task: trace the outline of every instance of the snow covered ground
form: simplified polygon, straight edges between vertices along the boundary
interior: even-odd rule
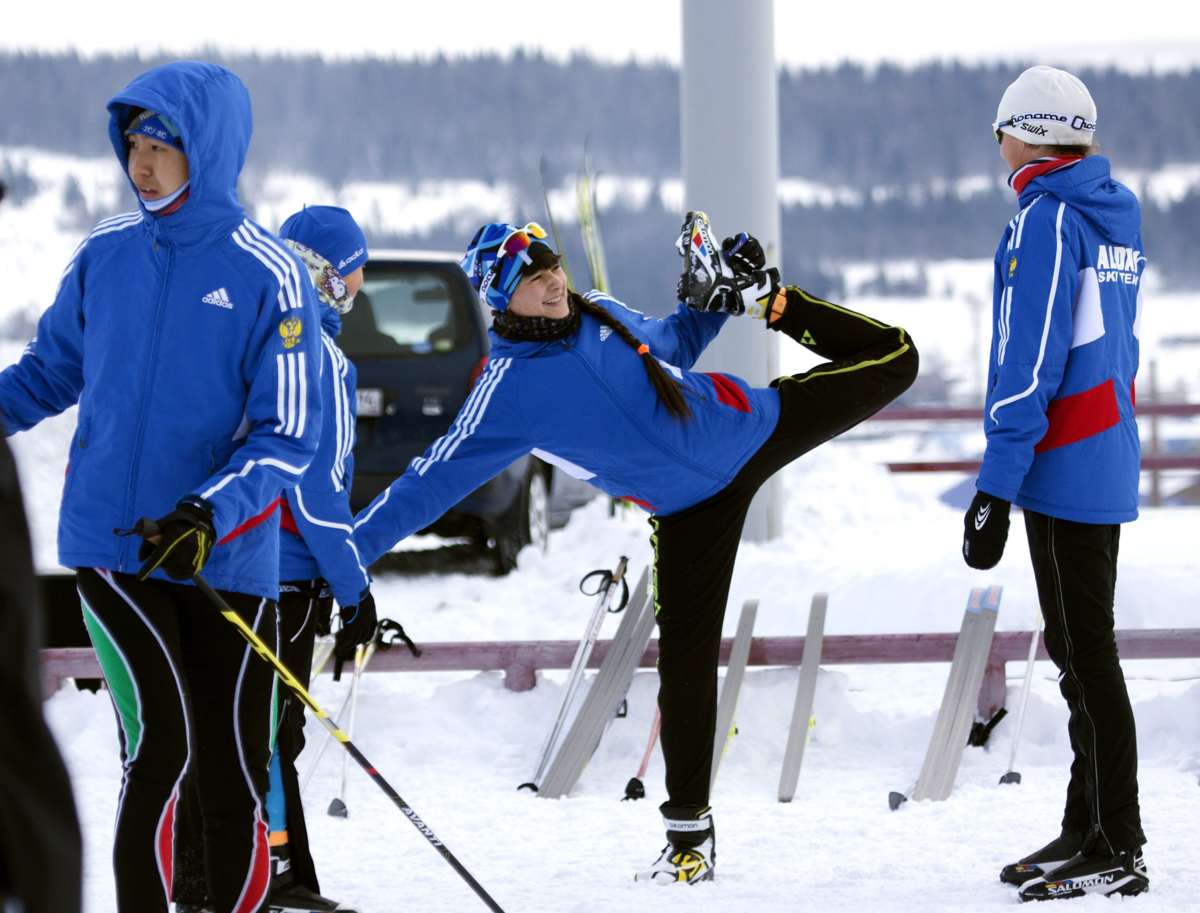
[[[998,787],[1011,744],[1011,717],[999,724],[988,750],[968,749],[951,799],[887,810],[887,792],[910,786],[920,768],[948,671],[948,665],[823,667],[812,739],[794,803],[780,806],[775,796],[797,676],[795,669],[751,669],[746,678],[735,737],[713,795],[719,838],[718,882],[679,892],[635,885],[631,875],[656,856],[663,835],[655,806],[664,799],[661,753],[655,750],[642,803],[619,801],[642,756],[654,708],[656,674],[642,670],[630,690],[628,718],[615,721],[570,799],[548,802],[514,790],[527,779],[559,695],[564,672],[543,673],[535,690],[511,694],[496,673],[368,674],[364,679],[354,741],[508,911],[712,910],[993,909],[1015,904],[1015,893],[995,880],[1000,867],[1055,836],[1070,757],[1065,731],[1066,715],[1050,663],[1038,663],[1019,761],[1022,785]],[[1003,583],[1000,629],[1029,629],[1035,610],[1034,586],[1018,517],[1007,555],[993,572],[971,572],[957,557],[962,515],[935,498],[945,478],[891,476],[877,466],[879,441],[828,445],[785,472],[786,534],[780,542],[742,547],[725,634],[731,634],[742,599],[761,598],[756,634],[802,634],[812,592],[829,591],[829,633],[957,630],[970,586]],[[457,575],[382,579],[376,589],[381,614],[401,620],[416,641],[579,637],[592,603],[575,589],[582,573],[628,555],[637,574],[651,557],[641,514],[608,519],[603,503],[593,503],[552,536],[548,555],[524,551],[517,571],[503,579]],[[1153,892],[1135,902],[1141,910],[1198,910],[1195,818],[1200,798],[1200,659],[1127,663],[1139,730],[1142,798]],[[327,751],[305,797],[324,892],[377,911],[401,908],[474,911],[482,905],[359,771],[351,771],[346,821],[323,814],[339,787],[342,760]],[[1116,610],[1118,627],[1195,626],[1200,596],[1200,561],[1195,548],[1200,509],[1148,510],[1125,530]],[[86,910],[95,913],[114,910],[109,850],[120,775],[113,713],[105,696],[63,689],[46,707],[71,769],[87,838]],[[314,690],[319,701],[336,707],[346,688],[323,676]],[[298,767],[306,771],[320,732],[310,724],[310,744]],[[1023,665],[1008,668],[1012,707]]]
[[[629,696],[629,717],[615,721],[571,798],[550,802],[514,791],[530,774],[565,675],[545,672],[532,692],[508,693],[499,674],[372,674],[365,677],[354,740],[509,913],[513,911],[706,910],[992,909],[1015,903],[1015,894],[995,880],[1000,867],[1056,834],[1069,761],[1064,710],[1050,663],[1038,664],[1020,757],[1021,786],[999,787],[1012,738],[1012,717],[999,724],[989,750],[968,749],[951,800],[887,811],[887,791],[908,788],[919,770],[948,672],[947,664],[823,668],[812,740],[793,804],[774,801],[797,675],[795,669],[753,669],[747,674],[735,737],[713,796],[719,835],[718,882],[680,891],[635,886],[631,874],[654,859],[661,845],[662,760],[655,751],[643,803],[618,802],[644,751],[654,704],[656,675],[640,671]],[[939,499],[962,475],[888,475],[886,460],[968,457],[983,451],[982,432],[965,425],[920,427],[884,437],[881,425],[868,425],[801,460],[784,473],[785,535],[774,543],[744,546],[734,576],[726,634],[732,634],[742,600],[760,598],[756,635],[803,634],[812,592],[829,591],[828,633],[957,631],[971,586],[1004,584],[999,630],[1028,630],[1037,600],[1018,514],[1005,560],[992,572],[972,572],[958,557],[962,514]],[[517,571],[505,578],[453,575],[381,579],[375,589],[381,614],[401,621],[416,640],[566,639],[580,636],[592,602],[576,590],[581,575],[628,554],[635,578],[651,557],[644,516],[635,510],[611,519],[598,500],[552,536],[548,555],[524,551]],[[1200,659],[1126,663],[1139,729],[1142,799],[1153,893],[1134,902],[1139,910],[1200,910],[1200,863],[1193,852],[1200,795]],[[376,912],[402,908],[475,911],[483,906],[360,772],[351,771],[346,821],[323,814],[340,781],[341,759],[327,752],[305,797],[324,892]],[[35,319],[90,217],[122,209],[116,170],[28,153],[26,162],[41,191],[0,217],[0,280],[10,293],[0,305],[0,325]],[[925,264],[930,298],[850,298],[846,304],[908,327],[922,352],[923,368],[950,379],[955,397],[971,398],[989,335],[990,261]],[[1148,509],[1124,530],[1115,617],[1120,628],[1196,627],[1200,603],[1199,508]],[[63,689],[46,706],[71,770],[86,838],[86,911],[115,910],[109,851],[120,776],[115,723],[106,695]],[[1151,292],[1143,325],[1143,365],[1157,361],[1159,389],[1195,398],[1199,381],[1200,295]],[[14,438],[41,570],[55,569],[54,531],[74,409]],[[388,219],[424,218],[417,204],[454,213],[504,205],[503,192],[483,186],[373,195],[392,206]],[[1164,421],[1163,436],[1186,446],[1200,438],[1200,424]],[[284,180],[264,189],[263,204],[289,210],[294,189]],[[339,704],[345,687],[324,676],[314,692],[327,707]],[[24,340],[0,338],[0,367],[18,359]],[[847,288],[876,274],[873,266],[847,268]],[[800,370],[805,358],[797,346],[782,353],[785,370]],[[613,193],[670,195],[671,190],[632,184]],[[1024,668],[1011,664],[1010,708]],[[301,770],[307,768],[320,732],[313,727]],[[61,175],[68,164],[76,176],[73,193]],[[1182,473],[1167,480],[1176,489],[1194,478]],[[1100,909],[1101,901],[1077,901],[1072,909]],[[900,277],[919,264],[890,264]]]

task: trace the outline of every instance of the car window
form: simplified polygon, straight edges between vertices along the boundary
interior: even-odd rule
[[[408,268],[368,269],[363,285],[356,296],[352,310],[342,318],[342,331],[337,341],[349,358],[372,357],[418,357],[455,351],[470,343],[470,331],[461,292],[447,274],[433,269]]]

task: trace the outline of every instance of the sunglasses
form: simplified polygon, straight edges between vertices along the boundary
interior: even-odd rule
[[[1000,121],[993,124],[993,131],[998,143],[1002,143],[1003,135],[1001,128],[1007,126],[1013,126],[1013,119],[1011,118],[1004,121]]]

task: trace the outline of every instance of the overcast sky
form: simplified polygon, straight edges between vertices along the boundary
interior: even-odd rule
[[[559,58],[579,50],[602,60],[680,60],[680,0],[563,0],[541,3],[501,0],[356,0],[320,3],[309,0],[205,0],[201,3],[166,0],[142,4],[110,4],[87,0],[6,2],[0,30],[0,49],[77,50],[88,55],[107,51],[184,52],[207,46],[224,50],[269,53],[318,53],[330,57],[431,57],[440,52],[451,56],[531,48]],[[1195,0],[1089,0],[1085,3],[1027,3],[966,0],[776,0],[777,61],[790,67],[827,65],[846,59],[870,63],[886,60],[911,63],[932,59],[1014,59],[1070,63],[1111,61],[1130,69],[1200,66],[1200,19]]]

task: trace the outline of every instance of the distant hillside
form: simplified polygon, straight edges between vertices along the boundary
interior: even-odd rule
[[[283,171],[316,176],[336,189],[352,182],[476,181],[507,188],[513,213],[538,218],[543,211],[538,163],[545,157],[552,186],[571,180],[583,162],[585,143],[601,173],[660,181],[679,177],[678,71],[668,65],[609,65],[578,57],[564,63],[519,54],[507,61],[496,57],[418,62],[324,62],[318,58],[213,57],[242,76],[253,98],[255,128],[243,194],[250,205],[266,176]],[[834,69],[780,73],[781,174],[819,183],[841,201],[829,206],[792,204],[784,209],[783,265],[818,288],[836,291],[837,262],[989,256],[1014,204],[991,180],[1004,171],[990,128],[999,96],[1021,67],[929,64],[909,71],[887,66],[871,71],[849,64]],[[108,156],[104,104],[129,79],[163,59],[0,54],[0,147],[29,146],[83,156]],[[1200,71],[1161,75],[1080,70],[1100,109],[1098,139],[1117,170],[1150,173],[1173,163],[1200,163]],[[677,226],[678,214],[654,197],[646,205],[610,207],[602,217],[617,287],[673,289],[675,262],[660,240]],[[1146,205],[1145,240],[1148,255],[1170,283],[1200,288],[1200,182],[1157,205]],[[377,233],[372,240],[408,246],[463,246],[468,229],[448,223]],[[0,178],[9,182],[16,201],[34,187],[17,164],[0,159]],[[987,190],[966,193],[929,191],[971,178]],[[724,130],[722,112],[712,111],[712,131]]]
[[[543,154],[556,173],[575,173],[587,137],[599,169],[656,178],[679,175],[678,72],[670,66],[610,65],[579,57],[563,64],[519,53],[509,61],[495,57],[421,62],[325,62],[315,57],[213,57],[242,76],[254,100],[255,132],[249,164],[264,168],[287,167],[331,180],[461,178],[531,180]],[[1020,71],[1020,67],[929,64],[909,71],[886,66],[872,72],[850,63],[835,69],[780,74],[781,172],[833,184],[867,187],[996,172],[999,162],[990,128],[1002,90]],[[31,145],[78,155],[105,151],[105,101],[135,75],[165,59],[31,55],[0,53],[0,145]],[[1082,70],[1100,109],[1098,137],[1108,153],[1125,168],[1156,169],[1169,162],[1200,162],[1200,71],[1159,76]],[[722,111],[712,111],[712,130],[722,130]]]

